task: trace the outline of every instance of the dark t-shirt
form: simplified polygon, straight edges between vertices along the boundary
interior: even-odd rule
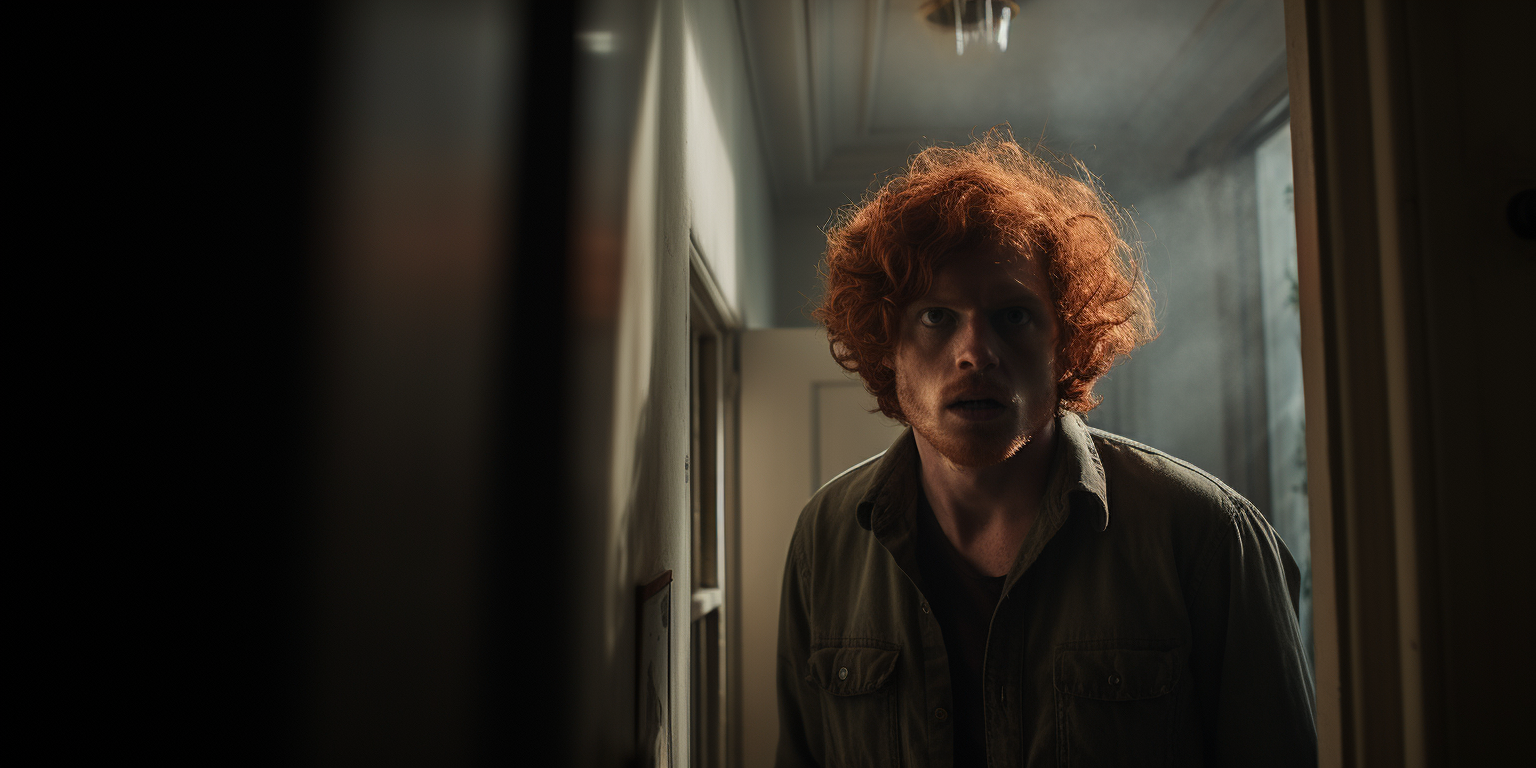
[[[917,555],[929,602],[942,631],[949,664],[953,700],[954,756],[956,768],[986,765],[982,675],[989,628],[1006,576],[988,577],[966,561],[947,539],[926,499],[920,496],[917,513]]]

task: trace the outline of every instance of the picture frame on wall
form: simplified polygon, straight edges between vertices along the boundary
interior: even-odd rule
[[[637,677],[637,764],[642,768],[672,768],[670,685],[671,655],[671,593],[672,571],[668,570],[638,589],[638,651],[636,671]]]

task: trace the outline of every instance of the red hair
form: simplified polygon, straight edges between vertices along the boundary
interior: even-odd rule
[[[827,328],[832,355],[842,367],[861,376],[883,414],[906,423],[896,395],[895,371],[884,364],[895,355],[903,308],[928,292],[936,270],[953,254],[991,246],[1043,257],[1061,332],[1058,341],[1058,412],[1086,412],[1099,403],[1091,387],[1122,356],[1155,336],[1152,299],[1140,270],[1139,253],[1118,231],[1125,216],[1099,189],[1079,162],[1075,179],[1023,149],[1004,133],[995,131],[965,147],[931,147],[912,157],[906,170],[861,202],[844,210],[828,233],[824,299],[812,316]]]

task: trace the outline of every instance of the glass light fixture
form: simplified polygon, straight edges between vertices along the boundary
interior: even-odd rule
[[[927,21],[947,30],[953,28],[957,55],[963,55],[967,47],[981,44],[999,51],[1007,51],[1010,25],[1012,20],[1018,13],[1018,4],[1010,0],[929,0],[923,7],[923,14]]]

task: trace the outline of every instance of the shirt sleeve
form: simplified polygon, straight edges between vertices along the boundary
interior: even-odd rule
[[[1195,626],[1191,660],[1207,765],[1217,766],[1316,766],[1318,758],[1313,684],[1300,637],[1298,615],[1300,580],[1296,563],[1269,523],[1249,504],[1239,499],[1239,507],[1210,549],[1195,592],[1196,604],[1191,616]]]
[[[819,694],[807,681],[811,639],[809,605],[801,558],[797,556],[800,540],[798,531],[791,545],[785,568],[780,607],[777,670],[779,737],[775,764],[777,768],[792,768],[821,765],[822,723]]]

